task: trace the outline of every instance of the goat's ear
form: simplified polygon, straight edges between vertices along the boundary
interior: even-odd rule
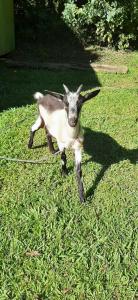
[[[77,90],[76,93],[79,95],[82,89],[83,85],[82,83]]]
[[[66,94],[70,93],[69,92],[69,91],[68,87],[64,84],[63,83],[63,87],[64,89]]]
[[[98,89],[96,90],[91,92],[86,94],[86,95],[82,96],[81,95],[82,99],[83,104],[84,102],[89,100],[94,97],[97,96],[100,91],[100,89]]]

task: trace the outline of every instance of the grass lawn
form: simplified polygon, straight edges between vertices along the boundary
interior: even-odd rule
[[[34,146],[44,145],[30,150],[27,147],[30,128],[37,115],[37,108],[32,99],[32,93],[37,90],[42,91],[46,89],[61,91],[63,82],[73,89],[83,82],[85,91],[95,85],[96,75],[89,71],[62,71],[58,72],[43,70],[9,69],[1,61],[0,71],[0,155],[25,159],[39,159],[47,155],[47,163],[37,165],[16,163],[0,160],[0,167],[0,300],[57,300],[61,299],[78,300],[127,300],[138,299],[137,288],[138,263],[137,246],[137,228],[138,172],[136,162],[138,158],[138,141],[137,137],[138,127],[138,102],[137,71],[136,64],[138,60],[137,52],[122,54],[107,53],[108,62],[128,64],[129,70],[128,74],[116,74],[98,73],[98,78],[102,86],[100,94],[83,106],[81,118],[85,133],[85,140],[82,167],[86,198],[86,205],[80,205],[78,197],[72,151],[67,151],[69,175],[63,179],[60,174],[60,156],[53,157],[45,145],[45,133],[41,130],[36,134]]]

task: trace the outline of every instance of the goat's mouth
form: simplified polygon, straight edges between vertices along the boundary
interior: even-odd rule
[[[75,127],[77,124],[77,120],[68,120],[69,124],[71,127]]]

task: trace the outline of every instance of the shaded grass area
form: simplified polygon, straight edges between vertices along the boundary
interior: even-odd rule
[[[48,151],[47,147],[35,148],[31,150],[27,149],[29,130],[37,115],[37,109],[35,104],[31,105],[30,95],[35,91],[47,88],[61,92],[61,85],[63,81],[74,89],[83,79],[86,89],[90,89],[94,79],[82,72],[62,72],[56,73],[48,71],[16,70],[8,69],[2,64],[3,75],[1,78],[3,90],[0,99],[2,107],[29,104],[24,107],[14,108],[0,113],[0,155],[20,158],[37,159],[47,156],[48,162],[42,165],[20,164],[0,161],[0,259],[0,299],[40,299],[44,300],[49,299],[87,299],[104,300],[113,299],[126,300],[137,299],[137,205],[138,193],[137,180],[138,172],[136,162],[138,158],[138,149],[137,130],[138,120],[137,113],[138,109],[137,90],[134,80],[136,73],[132,64],[133,54],[130,61],[130,72],[124,75],[98,74],[104,88],[96,98],[84,105],[81,118],[85,133],[85,140],[82,166],[87,204],[79,205],[72,153],[67,151],[69,175],[63,179],[60,175],[60,157],[53,157]],[[45,144],[46,140],[44,131],[40,129],[35,138],[35,146]],[[117,85],[125,85],[124,89],[115,89]],[[132,83],[131,88],[126,87],[128,83]],[[107,85],[114,89],[106,89]]]
[[[8,69],[2,62],[0,65],[0,110],[6,109],[10,107],[20,106],[22,105],[29,104],[33,103],[33,94],[37,91],[41,91],[43,94],[45,89],[61,92],[63,93],[63,83],[65,83],[71,87],[71,89],[77,89],[81,81],[84,85],[84,89],[89,89],[96,86],[99,86],[100,84],[96,74],[90,70],[86,71],[75,71],[71,70],[65,71],[61,71],[35,70],[31,70],[10,68]]]
[[[102,57],[104,57],[104,61],[101,62],[117,65],[123,64],[128,66],[129,70],[130,71],[126,74],[98,73],[98,76],[93,70],[89,68],[85,71],[75,70],[65,70],[59,71],[22,69],[14,68],[7,68],[3,62],[0,62],[0,111],[11,107],[15,107],[24,105],[34,103],[33,96],[32,96],[34,92],[39,91],[43,93],[45,89],[53,90],[54,91],[63,92],[62,84],[64,83],[68,85],[70,89],[75,90],[82,82],[84,86],[84,90],[90,89],[97,86],[101,86],[105,89],[114,89],[121,88],[130,89],[137,88],[138,84],[138,70],[136,66],[138,65],[138,56],[136,51],[134,52],[124,54],[123,52],[117,53],[113,51],[105,50],[98,50],[97,48],[97,52],[102,52]],[[100,57],[100,54],[97,55]]]

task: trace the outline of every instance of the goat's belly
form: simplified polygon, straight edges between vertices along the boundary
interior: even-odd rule
[[[52,127],[48,129],[51,135],[55,138],[56,138],[58,145],[59,149],[61,150],[65,148],[73,148],[74,150],[78,148],[82,145],[83,139],[83,137],[79,136],[72,131],[71,133],[68,127],[56,126],[58,127]]]
[[[51,128],[53,127],[49,128],[49,131],[51,135],[55,138],[56,138],[59,148],[61,147],[62,148],[71,148],[74,143],[76,139],[71,137],[70,136],[67,131],[67,130],[60,127],[58,131],[58,127],[56,128]]]
[[[82,139],[78,137],[78,138],[75,139],[71,141],[64,143],[60,143],[59,141],[58,145],[60,150],[63,151],[61,150],[66,149],[70,148],[74,150],[80,150],[78,149],[82,148],[83,143],[83,139]]]
[[[75,141],[75,139],[65,138],[62,139],[57,141],[60,149],[60,145],[62,148],[67,148],[65,149],[69,148],[73,148],[72,147]]]

